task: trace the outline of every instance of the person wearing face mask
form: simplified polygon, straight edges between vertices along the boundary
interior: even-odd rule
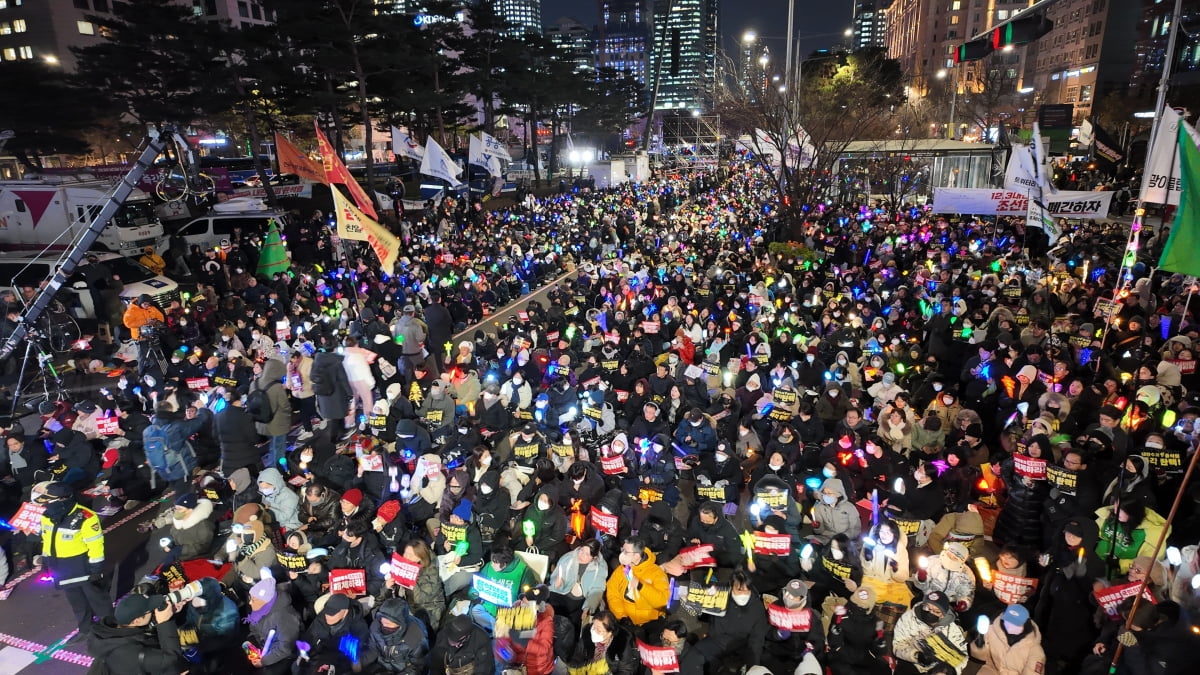
[[[234,563],[234,567],[221,582],[228,586],[233,586],[244,593],[248,586],[244,580],[257,578],[262,567],[270,567],[276,564],[276,550],[270,537],[267,536],[263,519],[266,515],[266,510],[259,504],[254,503],[244,505],[235,511],[230,535],[223,548],[225,558]]]
[[[257,481],[263,505],[270,509],[277,523],[286,530],[290,531],[298,528],[302,525],[299,518],[299,498],[296,494],[287,484],[278,469],[272,467],[263,470],[259,475]]]
[[[771,629],[767,619],[767,612],[761,595],[754,590],[746,571],[738,570],[732,574],[729,600],[724,615],[712,617],[707,636],[696,644],[696,650],[709,663],[735,663],[741,665],[758,665],[762,663],[766,635]]]
[[[1132,502],[1137,502],[1149,509],[1154,509],[1157,502],[1154,492],[1153,480],[1151,476],[1151,465],[1140,455],[1129,455],[1122,465],[1122,474],[1112,479],[1104,490],[1102,503],[1110,507],[1116,503],[1126,504]]]
[[[972,657],[985,663],[979,671],[980,675],[1003,675],[1007,673],[1038,674],[1045,672],[1046,659],[1042,644],[1042,634],[1035,622],[1030,619],[1028,610],[1023,606],[1015,604],[1007,607],[1001,615],[992,621],[986,632],[971,642],[970,651]]]
[[[976,586],[975,574],[966,566],[970,555],[969,548],[960,542],[954,541],[945,544],[938,556],[924,558],[924,564],[919,566],[913,586],[927,595],[936,592],[945,597],[958,613],[967,611],[973,603]]]
[[[710,455],[716,447],[716,433],[710,421],[699,408],[693,408],[688,413],[686,419],[679,424],[674,434],[674,442],[687,450],[691,454],[696,454],[702,456]]]
[[[794,578],[766,588],[781,588],[776,599],[765,593],[764,600],[773,600],[772,611],[777,612],[784,609],[790,617],[788,621],[797,629],[781,628],[774,625],[767,629],[762,664],[775,673],[822,673],[820,662],[825,660],[825,639],[820,613],[809,606],[810,597],[807,582]]]
[[[566,473],[566,479],[560,488],[559,506],[568,511],[574,511],[586,514],[590,512],[590,508],[598,503],[605,493],[604,480],[596,466],[588,462],[577,461],[570,466]]]
[[[525,379],[525,373],[520,371],[513,374],[511,378],[500,387],[499,396],[500,404],[513,416],[520,420],[520,411],[529,411],[533,401],[533,391],[530,385]]]
[[[670,597],[670,584],[667,574],[656,562],[656,558],[640,537],[629,537],[623,543],[618,557],[619,567],[613,570],[606,585],[606,598],[608,609],[619,620],[627,619],[636,626],[642,626],[664,616]]]
[[[857,538],[862,528],[862,523],[854,504],[848,501],[843,483],[839,478],[827,478],[821,483],[819,502],[813,508],[811,517],[813,529],[812,538],[821,543],[828,543],[833,536],[843,534],[851,538]]]
[[[309,656],[310,662],[318,667],[331,666],[339,671],[352,669],[355,665],[339,648],[343,640],[349,638],[358,642],[359,648],[356,661],[360,668],[364,666],[371,667],[376,662],[377,652],[373,649],[374,641],[370,626],[361,604],[342,594],[333,594],[317,601],[316,614],[309,625],[301,634],[300,639],[310,645]]]
[[[444,630],[439,631],[435,642],[429,656],[429,672],[433,675],[446,675],[462,673],[481,674],[495,673],[494,651],[491,639],[484,630],[474,625],[467,616],[455,616],[450,619]]]
[[[415,674],[428,672],[430,664],[430,648],[428,632],[424,624],[410,613],[408,604],[403,598],[391,598],[383,603],[376,612],[369,629],[369,639],[370,651],[377,656],[376,666],[389,673]]]
[[[945,507],[944,494],[938,486],[935,476],[936,470],[921,460],[909,476],[903,478],[902,489],[898,490],[894,489],[888,499],[887,510],[906,519],[936,522],[942,517]]]
[[[822,421],[827,435],[832,434],[835,428],[843,419],[851,408],[851,404],[842,387],[837,382],[830,382],[825,388],[824,392],[816,403],[816,416]]]
[[[930,592],[920,602],[903,614],[897,623],[893,634],[892,651],[898,662],[895,672],[903,674],[926,673],[937,667],[951,666],[954,672],[961,674],[967,664],[968,647],[966,632],[955,622],[956,616],[947,598],[939,592]],[[927,640],[936,633],[944,642],[961,655],[961,659],[956,658],[956,663],[950,664],[940,660],[928,646]]]
[[[715,452],[701,457],[699,466],[696,470],[697,501],[702,501],[701,488],[717,488],[723,491],[723,503],[728,504],[737,502],[743,475],[740,465],[732,456],[729,442],[721,441],[716,444]]]
[[[541,485],[533,501],[533,508],[525,510],[524,519],[519,526],[523,537],[524,548],[537,551],[548,556],[551,565],[559,558],[565,549],[565,537],[567,529],[566,513],[557,505],[557,487],[552,484]]]

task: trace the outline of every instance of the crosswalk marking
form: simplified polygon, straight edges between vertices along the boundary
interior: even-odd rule
[[[36,654],[26,651],[17,647],[9,646],[0,647],[0,675],[15,675],[23,670],[28,666],[36,661]]]

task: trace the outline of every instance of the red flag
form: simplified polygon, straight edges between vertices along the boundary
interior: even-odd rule
[[[328,183],[323,166],[312,160],[299,151],[293,144],[280,134],[276,132],[276,149],[281,173],[291,173],[299,175],[303,179],[320,183]]]
[[[368,215],[374,220],[378,221],[379,217],[372,202],[362,188],[352,176],[335,152],[333,147],[320,128],[319,124],[314,119],[314,125],[320,153],[322,157],[324,172],[328,183],[346,185],[358,208]]]

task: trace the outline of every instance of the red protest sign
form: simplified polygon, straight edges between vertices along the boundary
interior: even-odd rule
[[[199,377],[197,378],[187,378],[186,383],[189,390],[198,391],[206,390],[210,387],[210,383],[208,377]]]
[[[1037,578],[1020,577],[999,572],[993,572],[993,592],[997,599],[1006,604],[1021,604],[1031,598],[1038,585]]]
[[[1094,595],[1109,619],[1116,621],[1123,620],[1118,608],[1124,599],[1135,596],[1141,584],[1140,582],[1132,582],[1094,591]],[[1154,604],[1158,603],[1148,588],[1143,591],[1143,599]]]
[[[593,505],[590,512],[590,520],[593,527],[596,531],[609,536],[617,536],[618,532],[618,516],[615,514],[606,514]]]
[[[402,557],[399,553],[394,553],[391,560],[390,569],[390,574],[391,578],[397,585],[410,590],[415,589],[420,572],[420,568],[419,564]]]
[[[642,664],[653,671],[662,672],[679,672],[679,666],[676,651],[671,647],[664,647],[652,646],[638,639],[637,645]]]
[[[1047,460],[1035,458],[1019,454],[1013,454],[1014,466],[1014,470],[1017,475],[1035,480],[1045,480],[1047,471]]]
[[[774,534],[763,532],[754,532],[754,553],[762,555],[785,556],[790,552],[791,546],[791,538],[789,534],[783,533]]]
[[[782,630],[805,632],[810,629],[812,620],[811,611],[807,609],[797,610],[792,610],[776,604],[771,604],[767,606],[770,625]]]
[[[329,588],[331,593],[348,595],[354,597],[366,594],[366,571],[359,569],[332,569],[329,574]]]
[[[618,474],[625,470],[625,464],[623,456],[619,455],[615,455],[601,458],[601,468],[604,473],[610,475]]]
[[[715,545],[709,544],[702,544],[695,546],[687,547],[680,550],[679,557],[681,563],[685,571],[701,567],[715,567],[717,563],[712,554]]]
[[[25,502],[9,522],[13,529],[31,535],[39,534],[41,530],[41,521],[45,508],[43,505]]]
[[[1194,359],[1181,360],[1176,359],[1169,361],[1177,366],[1181,374],[1188,375],[1193,374],[1196,369],[1196,360]]]
[[[111,435],[116,434],[119,429],[119,418],[114,415],[112,416],[100,417],[96,418],[97,428],[98,433],[102,435]]]

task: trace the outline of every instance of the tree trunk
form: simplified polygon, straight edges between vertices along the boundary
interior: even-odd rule
[[[244,107],[242,113],[251,141],[251,155],[256,172],[264,189],[267,203],[270,208],[278,209],[278,201],[265,167],[260,159],[259,150],[263,144],[258,124],[257,115],[252,102],[248,101],[244,83],[236,76],[232,78],[235,90]],[[227,56],[231,63],[232,57]]]
[[[541,175],[536,130],[536,117],[534,107],[531,103],[526,124],[526,132],[530,140],[530,153],[532,154],[533,168],[536,187],[541,187]]]

